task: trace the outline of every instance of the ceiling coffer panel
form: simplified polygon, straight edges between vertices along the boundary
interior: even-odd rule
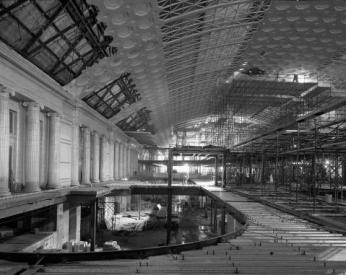
[[[208,100],[222,78],[223,82],[231,73],[237,69],[241,61],[241,55],[247,43],[270,5],[270,0],[236,0],[231,1],[219,0],[215,1],[197,0],[182,1],[148,0],[137,1],[133,0],[102,1],[88,0],[90,4],[97,6],[99,11],[98,18],[107,25],[105,33],[113,37],[112,45],[118,48],[118,60],[123,70],[130,72],[143,98],[142,103],[151,113],[152,120],[158,132],[169,133],[168,129],[172,127],[178,121],[203,114],[208,111]],[[185,104],[180,104],[182,97]],[[198,105],[195,98],[199,98]]]
[[[287,75],[292,82],[294,73],[298,75],[300,83],[312,78],[316,79],[320,70],[337,59],[342,55],[346,45],[346,25],[345,14],[346,6],[344,1],[330,0],[332,1],[272,1],[271,9],[268,11],[257,32],[254,36],[247,49],[244,58],[249,65],[259,67],[269,74],[276,75]]]

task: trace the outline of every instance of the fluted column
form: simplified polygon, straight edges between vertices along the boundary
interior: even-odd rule
[[[121,180],[124,176],[124,145],[123,143],[119,143],[119,176]]]
[[[137,159],[136,154],[137,156],[137,150],[135,150],[137,149],[133,150],[133,173],[136,173],[134,172],[138,173],[137,166]]]
[[[115,177],[114,172],[115,155],[114,153],[115,149],[115,144],[113,139],[111,139],[109,145],[109,176],[109,180],[115,181],[114,180]]]
[[[128,162],[128,149],[127,144],[124,144],[123,157],[123,169],[124,177],[127,178],[128,176],[127,164]]]
[[[42,130],[40,133],[40,182],[39,184],[41,189],[46,188],[48,183],[48,175],[49,167],[48,165],[49,163],[47,158],[48,154],[48,149],[47,145],[49,145],[49,136],[46,135],[47,130],[46,128],[48,117],[49,116],[43,116]]]
[[[0,88],[0,164],[1,162],[0,169],[0,196],[6,196],[10,195],[9,186],[9,93]]]
[[[134,152],[134,157],[135,161],[134,159],[135,164],[134,169],[138,175],[139,170],[138,159],[138,152],[136,149]]]
[[[110,171],[109,167],[110,157],[110,143],[108,139],[106,137],[105,148],[105,162],[104,166],[105,172],[105,179],[107,182],[110,178]]]
[[[78,186],[79,184],[79,137],[80,129],[78,121],[78,111],[76,110],[75,109],[73,117],[72,134],[72,142],[71,169],[71,185],[74,186]]]
[[[94,130],[92,137],[93,146],[92,147],[93,152],[92,157],[93,155],[92,170],[92,182],[94,183],[98,183],[100,179],[100,141],[99,134],[95,131]]]
[[[131,147],[130,152],[130,174],[132,177],[133,173],[133,150]]]
[[[114,172],[115,180],[118,180],[120,178],[119,171],[119,154],[120,156],[119,149],[119,144],[120,146],[119,142],[115,142],[114,157]]]
[[[132,163],[133,157],[132,152],[133,154],[133,150],[130,146],[129,151],[130,149],[129,154],[130,158],[129,165],[129,173],[131,177],[133,173],[132,172],[133,170],[132,169],[133,161]]]
[[[55,113],[49,113],[49,148],[48,155],[49,155],[48,159],[49,163],[48,170],[48,187],[53,189],[61,187],[60,186],[59,176],[60,176],[59,170],[60,166],[59,152],[60,146],[60,118],[59,114]]]
[[[132,175],[131,168],[131,162],[132,158],[131,157],[131,153],[132,149],[130,145],[128,145],[127,152],[127,175],[129,179]]]
[[[39,183],[39,179],[40,141],[40,119],[39,121],[40,109],[39,104],[32,102],[25,103],[27,107],[27,111],[26,136],[26,148],[25,171],[25,185],[24,192],[36,192],[40,191]]]
[[[107,140],[106,136],[103,135],[101,138],[101,158],[100,171],[101,171],[100,175],[100,179],[102,182],[107,181]]]
[[[90,130],[88,127],[84,127],[82,128],[83,138],[83,149],[82,168],[82,184],[90,185],[90,139]]]

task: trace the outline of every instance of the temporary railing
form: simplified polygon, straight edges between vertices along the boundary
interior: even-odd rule
[[[216,200],[219,205],[225,208],[227,212],[231,214],[236,220],[242,224],[240,228],[234,232],[228,233],[204,240],[200,241],[187,243],[183,244],[154,247],[139,249],[114,251],[92,252],[70,252],[62,253],[58,252],[54,253],[44,252],[35,253],[21,252],[0,252],[0,259],[19,262],[26,262],[30,264],[41,263],[54,263],[70,261],[88,261],[116,259],[140,259],[152,256],[166,254],[174,254],[189,250],[200,249],[206,246],[214,245],[218,243],[226,240],[235,238],[240,235],[247,229],[248,223],[247,217],[241,212],[220,199],[216,196],[202,188],[205,194]]]

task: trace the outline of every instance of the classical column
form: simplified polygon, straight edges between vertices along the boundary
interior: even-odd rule
[[[139,152],[137,151],[135,151],[135,170],[137,173],[138,175],[139,169],[139,161],[138,163],[139,156],[138,158]]]
[[[36,192],[40,191],[39,182],[39,174],[40,166],[39,168],[40,152],[40,119],[39,121],[40,109],[39,104],[32,102],[25,103],[27,107],[27,111],[26,118],[27,116],[26,129],[26,148],[25,171],[25,185],[24,192]]]
[[[127,164],[128,162],[128,149],[127,144],[124,144],[123,147],[123,177],[127,178],[128,176]]]
[[[215,159],[215,176],[214,185],[217,186],[218,184],[218,157],[216,154]]]
[[[59,156],[60,142],[60,117],[58,113],[49,113],[49,143],[48,156],[49,154],[48,161],[48,188],[56,189],[60,187],[59,176],[60,176],[59,172],[60,162]]]
[[[98,183],[100,178],[100,141],[99,134],[95,131],[94,130],[92,137],[93,146],[92,147],[93,152],[92,156],[93,158],[92,166],[92,182],[94,183]]]
[[[83,138],[83,149],[82,168],[82,184],[90,185],[90,130],[88,127],[84,127],[82,128]]]
[[[119,142],[115,142],[114,155],[114,172],[115,180],[118,180],[120,178],[119,173],[119,162],[120,164],[119,157],[120,153],[119,152],[119,144],[120,146]]]
[[[78,186],[79,184],[79,145],[79,139],[80,129],[78,121],[78,112],[79,111],[75,110],[73,115],[72,134],[72,149],[71,162],[72,160],[71,169],[71,185],[74,186]]]
[[[136,150],[136,149],[133,149],[132,152],[132,173],[133,175],[136,170],[135,168],[136,162],[135,156]]]
[[[132,152],[131,145],[128,145],[127,152],[127,174],[129,179],[132,175],[131,166],[132,159],[131,154]]]
[[[103,135],[101,138],[101,156],[100,173],[100,179],[102,182],[107,181],[107,145],[107,140],[106,136]]]
[[[119,144],[119,177],[121,180],[124,176],[124,144],[120,143]]]
[[[0,87],[0,164],[1,162],[0,169],[0,196],[6,196],[10,195],[9,186],[9,93],[5,91]]]
[[[107,138],[106,140],[105,147],[105,153],[106,151],[105,158],[105,174],[106,180],[109,180],[110,178],[110,168],[109,170],[110,166],[110,142]]]
[[[40,182],[39,184],[41,189],[46,188],[48,183],[48,176],[49,166],[48,157],[47,159],[48,154],[49,136],[45,133],[50,131],[46,131],[48,127],[47,126],[48,117],[49,116],[45,115],[42,120],[42,128],[40,132]],[[41,125],[41,120],[40,123]]]
[[[114,140],[112,139],[110,139],[109,148],[109,180],[114,181],[114,168],[115,158],[114,151],[115,149],[114,144]]]
[[[130,154],[130,160],[131,158],[130,167],[130,175],[133,176],[134,168],[134,153],[133,155],[134,149],[131,149]]]

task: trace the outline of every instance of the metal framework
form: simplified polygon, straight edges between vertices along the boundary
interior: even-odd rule
[[[15,49],[16,51],[36,65],[61,84],[64,85],[81,74],[82,70],[89,66],[99,59],[116,53],[116,48],[108,46],[113,39],[109,36],[104,36],[105,25],[96,20],[97,13],[97,9],[93,6],[88,5],[84,0],[52,0],[48,1],[40,0],[28,0],[6,1],[0,2],[0,39],[7,44]]]
[[[129,73],[125,73],[118,78],[97,91],[91,93],[82,99],[86,102],[86,103],[105,117],[109,119],[121,111],[121,109],[134,103],[139,100],[140,100],[140,96],[134,85]]]
[[[161,28],[166,64],[168,86],[170,93],[170,108],[171,118],[174,123],[200,116],[208,113],[208,99],[218,84],[218,79],[225,79],[238,68],[241,58],[242,51],[270,5],[270,1],[212,1],[197,0],[193,1],[157,1],[162,9],[160,16],[164,23]]]
[[[147,107],[143,107],[142,109],[124,119],[117,123],[117,126],[120,128],[124,131],[135,131],[148,132],[152,132],[154,131],[150,125],[148,123],[150,120],[150,111],[145,108]]]
[[[65,84],[78,76],[83,69],[102,57],[114,54],[118,50],[116,57],[103,60],[94,65],[78,87],[86,93],[94,91],[83,99],[104,116],[128,131],[156,131],[158,140],[168,141],[176,133],[176,144],[187,145],[216,145],[243,151],[271,152],[280,156],[286,153],[295,154],[296,132],[283,132],[300,130],[300,147],[326,151],[341,149],[343,142],[342,135],[344,130],[342,113],[334,103],[340,101],[335,84],[340,85],[345,82],[343,73],[346,68],[344,53],[346,32],[344,14],[345,6],[342,0],[301,1],[241,0],[157,0],[123,1],[91,0],[51,0],[5,0],[0,3],[0,38],[59,82]],[[124,72],[130,72],[133,83],[117,79]],[[305,119],[313,114],[316,118],[316,139],[310,119]],[[134,80],[143,100],[139,101],[139,94],[133,86]],[[274,151],[272,143],[279,144]],[[318,114],[322,108],[325,116]]]

